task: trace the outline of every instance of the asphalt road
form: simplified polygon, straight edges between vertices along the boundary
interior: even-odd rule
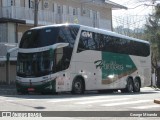
[[[119,93],[99,94],[95,92],[88,92],[83,95],[72,95],[69,93],[65,93],[58,95],[1,95],[0,98],[0,111],[10,111],[14,112],[19,111],[30,111],[34,112],[41,111],[44,117],[45,116],[50,120],[54,120],[52,119],[59,120],[93,120],[107,120],[105,119],[114,120],[120,120],[129,119],[133,120],[142,119],[155,120],[160,118],[160,116],[159,117],[153,116],[157,114],[160,115],[160,108],[160,104],[157,104],[153,103],[154,99],[160,99],[160,90],[155,90],[147,87],[142,89],[140,93],[135,94]],[[57,117],[51,118],[46,116],[49,114],[50,116],[54,116],[54,114],[58,116],[69,114],[69,116],[64,118]],[[0,117],[0,119],[7,120],[13,119],[11,118],[10,118]],[[152,113],[152,117],[141,116],[141,114],[146,115],[146,114],[151,115]],[[43,113],[45,111],[51,111],[53,112],[52,113]],[[66,111],[81,111],[79,112],[68,112],[70,113],[65,112]],[[36,120],[41,119],[45,119],[43,118],[33,118]],[[97,111],[104,111],[102,112],[95,112]],[[23,120],[27,119],[29,118],[23,118]],[[58,111],[63,111],[63,112],[57,112]],[[106,112],[105,115],[102,113]],[[88,111],[93,111],[91,112],[86,112]],[[15,118],[17,119],[15,120],[19,119],[21,118]],[[87,117],[87,115],[89,116],[91,117]],[[129,115],[129,117],[125,116]]]

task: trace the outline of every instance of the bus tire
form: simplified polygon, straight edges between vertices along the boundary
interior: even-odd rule
[[[135,78],[134,82],[133,91],[136,92],[140,92],[140,88],[141,84],[140,86],[140,80],[136,78]]]
[[[126,89],[127,92],[129,93],[133,92],[133,82],[132,78],[128,78]]]
[[[128,78],[126,88],[121,90],[121,92],[126,92],[124,93],[128,92],[126,93],[132,93],[133,91],[133,82],[132,78]]]
[[[77,77],[73,82],[72,86],[72,90],[71,93],[74,94],[83,94],[84,92],[84,83],[82,79],[83,78]]]

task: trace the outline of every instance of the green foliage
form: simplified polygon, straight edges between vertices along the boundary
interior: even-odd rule
[[[149,41],[150,41],[151,45],[152,53],[152,61],[155,67],[156,65],[157,67],[157,63],[160,59],[160,4],[157,4],[157,6],[155,6],[155,10],[153,14],[151,15],[149,15],[148,22],[145,26],[146,27],[145,32],[146,36],[145,34],[145,39]]]

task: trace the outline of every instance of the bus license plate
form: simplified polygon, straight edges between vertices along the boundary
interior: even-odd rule
[[[28,88],[28,91],[34,91],[36,89],[32,88]]]

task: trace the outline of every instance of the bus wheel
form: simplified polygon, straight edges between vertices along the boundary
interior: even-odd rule
[[[73,82],[72,86],[72,90],[71,93],[74,94],[83,94],[84,92],[84,86],[83,82],[81,78],[76,78]]]
[[[121,92],[125,92],[129,93],[133,92],[133,82],[131,78],[128,78],[127,84],[125,89],[122,89]]]
[[[140,92],[140,81],[136,78],[134,82],[134,84],[133,91],[136,92]]]
[[[133,92],[133,82],[131,78],[129,78],[127,82],[126,91],[129,93]]]

